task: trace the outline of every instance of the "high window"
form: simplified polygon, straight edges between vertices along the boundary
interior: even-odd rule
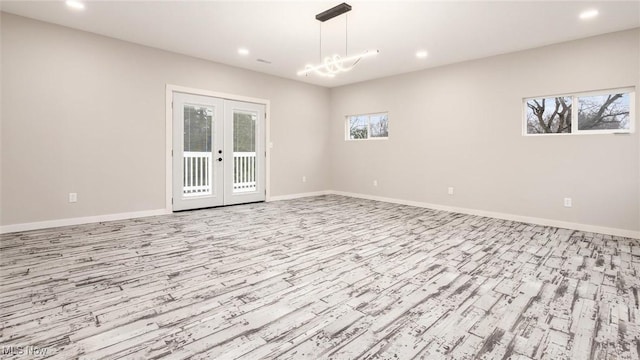
[[[630,133],[634,131],[635,108],[635,91],[631,88],[626,88],[564,95],[560,96],[549,96],[524,99],[524,125],[523,134],[530,135],[605,133],[603,134],[620,133]]]
[[[388,113],[376,113],[374,114],[351,115],[346,117],[346,139],[349,140],[384,139],[389,138],[389,126]]]

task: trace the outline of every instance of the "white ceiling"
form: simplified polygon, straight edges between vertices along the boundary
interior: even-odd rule
[[[75,11],[67,7],[63,1],[1,1],[3,11],[217,62],[324,86],[331,87],[447,64],[556,43],[640,26],[640,1],[512,1],[508,2],[486,1],[453,2],[449,1],[348,1],[354,8],[348,15],[348,45],[350,53],[376,49],[381,50],[378,56],[362,60],[355,69],[334,78],[323,78],[312,75],[300,77],[295,74],[307,64],[320,62],[319,45],[320,24],[314,15],[342,2],[336,1],[87,1],[85,10]],[[322,24],[323,56],[336,52],[344,53],[345,39],[345,16],[339,16]],[[578,19],[579,12],[593,8],[599,10],[599,16],[587,21]],[[430,53],[426,59],[416,59],[415,52],[422,49]],[[250,55],[243,57],[236,52],[239,47],[249,48]],[[257,62],[258,58],[269,60],[271,64]]]

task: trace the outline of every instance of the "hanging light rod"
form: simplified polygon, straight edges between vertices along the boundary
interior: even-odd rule
[[[318,65],[307,64],[305,68],[297,72],[297,76],[307,76],[312,73],[320,76],[332,78],[340,73],[349,71],[355,67],[360,61],[363,58],[379,54],[378,50],[367,51],[358,55],[348,55],[348,30],[346,16],[345,17],[345,57],[336,54],[322,58],[322,22],[326,21],[351,11],[353,9],[349,4],[343,3],[316,15],[316,20],[320,21],[320,55],[321,63]]]
[[[316,19],[322,22],[324,22],[331,19],[335,17],[343,14],[347,12],[351,11],[352,7],[350,5],[346,3],[342,3],[332,8],[322,12],[316,15]]]

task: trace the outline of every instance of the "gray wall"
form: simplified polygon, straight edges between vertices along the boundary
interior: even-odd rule
[[[0,225],[159,209],[165,206],[165,87],[167,83],[271,100],[271,137],[272,143],[271,188],[273,196],[327,190],[333,190],[631,230],[640,230],[640,144],[638,132],[631,135],[592,135],[544,137],[522,137],[522,97],[640,85],[640,29],[633,30],[335,88],[331,90],[184,56],[3,13],[1,19],[2,41],[2,88]],[[389,110],[391,139],[385,141],[353,142],[344,141],[344,115]],[[67,203],[68,192],[78,192],[79,203]],[[573,197],[574,208],[563,208],[562,197]],[[446,195],[447,186],[455,186],[455,196]]]
[[[165,207],[165,87],[166,83],[271,100],[271,140],[273,144],[271,170],[271,196],[324,190],[328,188],[326,147],[329,98],[328,89],[231,67],[3,13],[2,14],[2,64],[1,179],[0,224],[4,225],[58,219],[160,209]],[[78,192],[79,202],[72,205],[67,202],[68,192]],[[307,176],[307,183],[300,181],[303,175]]]
[[[332,185],[334,190],[481,210],[630,230],[640,230],[640,152],[638,131],[631,135],[583,135],[536,137],[522,137],[522,98],[527,97],[631,86],[640,87],[640,29],[627,31],[381,79],[333,89],[331,93],[331,123],[330,138]],[[388,111],[390,120],[390,138],[385,141],[344,141],[344,115]],[[563,197],[573,197],[573,208],[563,208]],[[447,186],[455,187],[455,195],[447,196]],[[379,181],[378,188],[371,185],[374,179]]]

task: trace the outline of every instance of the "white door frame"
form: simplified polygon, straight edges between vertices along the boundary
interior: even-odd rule
[[[271,154],[270,129],[270,100],[218,92],[175,85],[171,84],[166,84],[166,97],[165,101],[166,109],[166,124],[165,128],[166,136],[165,171],[165,191],[166,195],[165,200],[165,208],[169,214],[173,212],[172,201],[173,175],[172,153],[173,143],[173,109],[172,104],[174,92],[185,93],[219,98],[237,101],[261,104],[265,105],[265,110],[266,114],[265,119],[265,148],[266,152],[265,171],[265,181],[266,197],[265,201],[270,201],[270,158]]]

